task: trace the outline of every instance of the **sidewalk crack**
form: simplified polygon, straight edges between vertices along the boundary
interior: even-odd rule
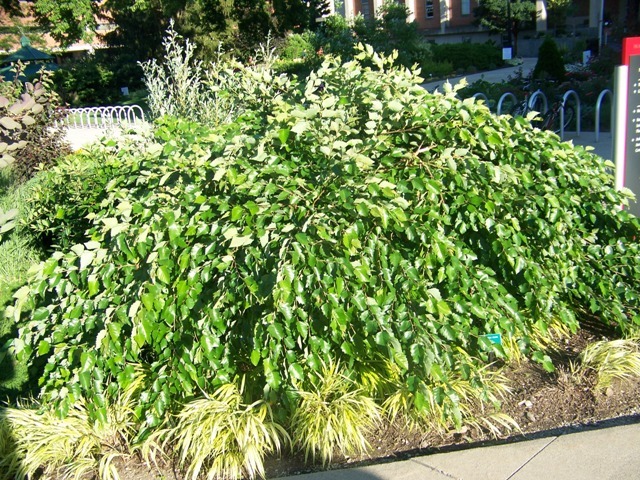
[[[513,472],[506,480],[510,480],[527,465],[535,458],[552,444],[560,437],[554,437],[551,441],[546,444],[537,452],[532,456],[524,463]]]
[[[423,467],[425,467],[448,478],[455,480],[462,480],[457,477],[453,476],[450,474],[444,471],[425,463],[423,463],[416,459],[411,459],[411,461],[416,463]]]

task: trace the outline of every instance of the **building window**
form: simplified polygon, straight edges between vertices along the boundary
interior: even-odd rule
[[[471,9],[470,0],[462,0],[461,3],[461,14],[464,15],[470,15],[471,13]]]
[[[364,18],[367,19],[371,18],[371,10],[369,2],[369,0],[362,0],[361,5],[361,13]]]
[[[429,19],[434,17],[434,9],[433,0],[426,0],[425,7],[426,5],[426,18]]]

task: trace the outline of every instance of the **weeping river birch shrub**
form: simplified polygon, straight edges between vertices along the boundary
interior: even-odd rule
[[[583,149],[561,142],[556,135],[532,127],[525,119],[494,115],[473,99],[459,100],[453,90],[432,94],[421,88],[418,72],[393,67],[393,61],[362,46],[356,59],[345,64],[331,56],[304,81],[277,76],[268,70],[234,71],[238,104],[246,105],[231,122],[210,127],[172,116],[157,121],[153,141],[133,147],[104,146],[102,163],[112,172],[101,203],[91,212],[85,241],[59,251],[38,266],[28,284],[16,292],[16,304],[10,312],[21,327],[13,345],[17,354],[39,369],[40,399],[63,415],[82,399],[94,419],[106,419],[105,398],[128,388],[141,364],[145,383],[135,398],[140,431],[151,432],[186,402],[211,394],[223,385],[242,382],[245,401],[267,401],[276,420],[286,427],[303,389],[326,369],[339,364],[343,376],[381,404],[391,393],[406,391],[409,409],[422,413],[438,408],[443,421],[459,425],[464,419],[454,381],[464,381],[481,393],[485,387],[481,373],[492,357],[505,358],[504,348],[486,335],[497,333],[552,371],[551,359],[531,336],[557,322],[576,332],[585,318],[627,332],[639,325],[639,221],[620,206],[627,203],[631,193],[615,191],[609,163]]]

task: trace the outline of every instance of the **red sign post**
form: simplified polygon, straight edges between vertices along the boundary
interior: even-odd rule
[[[621,188],[625,187],[633,191],[636,195],[640,195],[640,37],[631,37],[623,39],[622,66],[616,68],[615,90],[616,104],[614,158],[616,166],[616,187]],[[637,201],[629,205],[629,210],[636,215],[640,215],[640,205]]]

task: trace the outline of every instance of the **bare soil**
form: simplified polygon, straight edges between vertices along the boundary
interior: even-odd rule
[[[505,372],[512,389],[511,395],[503,401],[501,411],[511,417],[519,425],[520,431],[505,432],[497,438],[488,431],[469,428],[444,433],[424,432],[412,432],[392,424],[383,425],[369,437],[371,448],[368,455],[350,458],[336,457],[331,465],[323,468],[335,469],[393,461],[437,452],[457,450],[489,444],[506,443],[518,440],[579,430],[603,423],[625,420],[640,421],[640,377],[616,382],[606,389],[595,389],[596,377],[592,371],[579,375],[572,373],[571,362],[576,363],[578,355],[587,344],[602,338],[595,334],[582,331],[564,342],[553,356],[557,371],[550,374],[537,365],[525,360],[522,364]],[[302,455],[285,455],[281,458],[266,460],[267,479],[322,470],[322,465],[307,465]],[[135,462],[128,462],[120,467],[121,478],[142,480],[162,478],[179,480],[183,478],[173,462],[169,460],[157,470],[150,471]]]

